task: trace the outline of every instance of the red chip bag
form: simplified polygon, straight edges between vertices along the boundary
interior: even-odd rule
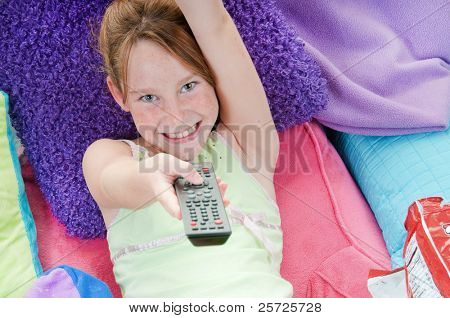
[[[443,205],[443,199],[439,197],[430,197],[417,201],[409,207],[408,213],[405,223],[405,227],[408,233],[403,253],[405,259],[406,273],[406,278],[409,297],[430,297],[437,296],[450,297],[450,205]]]
[[[414,298],[427,297],[450,297],[450,204],[444,205],[442,197],[429,197],[414,202],[409,208],[405,223],[405,227],[408,233],[403,251],[405,266],[390,272],[373,270],[369,274],[368,288],[374,297],[410,297]]]

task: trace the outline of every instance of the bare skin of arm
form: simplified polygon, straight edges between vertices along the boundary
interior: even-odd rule
[[[85,179],[90,192],[102,211],[120,208],[133,209],[143,208],[156,200],[160,201],[170,214],[180,219],[181,215],[177,201],[173,201],[174,191],[172,184],[178,176],[183,176],[194,183],[201,183],[202,179],[189,162],[182,161],[171,155],[162,153],[149,158],[144,163],[135,160],[132,156],[129,146],[122,142],[108,139],[100,139],[89,146],[84,155],[82,166]],[[183,167],[183,169],[175,169],[175,167]],[[179,161],[176,166],[174,161]]]
[[[224,7],[221,0],[175,0],[179,6],[187,20],[206,59],[213,72],[217,84],[216,92],[220,102],[220,117],[222,122],[233,134],[237,142],[245,155],[247,167],[260,167],[259,172],[272,179],[279,149],[279,138],[271,114],[265,91],[249,54],[232,19]]]

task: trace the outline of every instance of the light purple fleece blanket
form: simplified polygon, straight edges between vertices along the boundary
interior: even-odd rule
[[[327,1],[307,0],[303,1],[277,0],[277,3],[290,22],[296,27],[298,34],[306,43],[306,47],[319,62],[328,80],[330,100],[327,108],[315,117],[323,124],[337,130],[351,133],[373,135],[393,135],[442,130],[448,127],[450,109],[450,0],[413,0],[409,1],[373,0],[352,1],[340,0]]]

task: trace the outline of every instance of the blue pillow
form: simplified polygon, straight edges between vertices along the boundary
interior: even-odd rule
[[[440,132],[426,133],[398,136],[381,137],[356,135],[337,132],[332,131],[329,135],[332,141],[359,185],[373,211],[381,229],[388,251],[391,256],[392,267],[396,268],[404,264],[402,252],[407,232],[404,227],[404,222],[409,205],[417,199],[429,196],[442,196],[447,203],[450,199],[450,130]]]
[[[60,265],[45,272],[40,278],[35,281],[30,290],[29,289],[25,297],[32,298],[112,298],[113,296],[107,285],[104,282],[93,276],[76,268],[66,265]]]

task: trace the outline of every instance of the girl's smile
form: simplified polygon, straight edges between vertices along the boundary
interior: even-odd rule
[[[205,79],[159,44],[146,39],[140,39],[130,49],[127,72],[127,96],[126,101],[122,103],[123,95],[114,86],[109,79],[109,85],[115,99],[125,111],[130,112],[139,133],[144,140],[147,148],[154,147],[165,153],[171,154],[183,160],[190,161],[201,151],[218,117],[219,109],[218,101],[214,87]]]
[[[197,136],[200,129],[199,129],[201,125],[201,121],[200,121],[196,123],[196,124],[189,128],[177,133],[163,133],[163,136],[169,141],[173,143],[182,143],[189,142],[195,139]]]

